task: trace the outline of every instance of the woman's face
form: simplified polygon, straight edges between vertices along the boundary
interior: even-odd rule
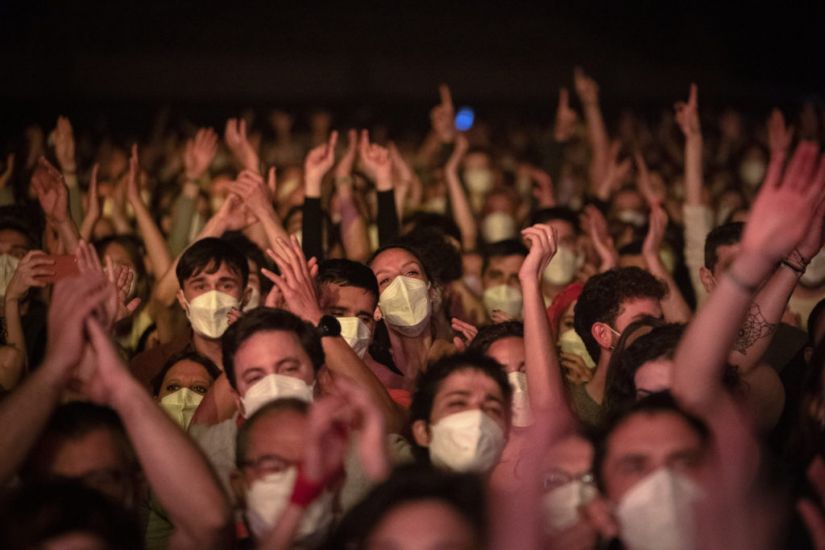
[[[371,267],[375,275],[378,282],[380,292],[390,285],[395,278],[400,275],[429,282],[422,265],[416,257],[406,250],[399,248],[393,248],[380,253],[372,262]]]
[[[174,364],[167,372],[163,379],[158,396],[160,399],[183,388],[187,388],[201,395],[205,395],[214,380],[203,365],[189,359],[184,359]]]
[[[365,548],[369,550],[391,549],[396,550],[437,550],[442,549],[461,550],[478,548],[480,543],[476,538],[472,525],[453,508],[444,502],[436,499],[429,499],[404,503],[393,508],[377,525],[367,539]]]

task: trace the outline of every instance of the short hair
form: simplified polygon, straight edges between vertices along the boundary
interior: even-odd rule
[[[144,534],[138,516],[99,492],[86,486],[78,480],[56,479],[23,484],[5,495],[0,503],[0,547],[9,550],[20,550],[44,547],[45,543],[56,538],[74,533],[83,533],[91,536],[103,543],[103,547],[127,550],[141,550],[144,546]]]
[[[528,256],[529,250],[520,239],[507,239],[488,244],[484,247],[483,252],[482,274],[486,272],[489,266],[491,259],[495,257],[503,257],[517,255],[524,257]]]
[[[486,355],[493,344],[500,339],[511,337],[523,338],[524,332],[524,324],[520,321],[508,321],[506,322],[493,324],[485,326],[479,329],[478,333],[469,346],[470,351],[477,352]]]
[[[322,262],[319,266],[317,281],[318,285],[325,283],[348,287],[354,287],[362,289],[374,296],[377,302],[379,295],[379,290],[377,280],[374,274],[370,268],[364,264],[346,259],[330,259]]]
[[[232,388],[237,390],[234,356],[245,341],[260,332],[274,331],[291,332],[297,337],[302,347],[309,357],[316,373],[324,363],[324,353],[319,335],[315,327],[287,310],[259,307],[247,313],[229,327],[222,337],[222,355],[224,371]]]
[[[293,398],[281,398],[268,402],[259,409],[238,428],[236,439],[236,467],[240,470],[247,462],[247,458],[251,431],[260,419],[272,413],[287,411],[291,411],[303,416],[308,415],[309,409],[309,404],[301,399]]]
[[[219,238],[209,237],[197,241],[184,251],[180,258],[176,267],[176,274],[180,288],[184,286],[186,280],[203,272],[214,273],[223,265],[240,276],[242,280],[242,288],[247,285],[249,274],[249,270],[246,258],[235,246]]]
[[[106,430],[113,436],[119,452],[127,468],[131,471],[137,471],[139,467],[135,453],[124,427],[116,412],[110,408],[87,402],[76,401],[61,405],[55,409],[49,421],[20,470],[21,478],[25,481],[47,478],[54,451],[62,443],[79,439],[96,430]]]
[[[462,278],[463,273],[461,251],[450,241],[447,234],[435,227],[418,226],[400,238],[399,241],[417,251],[417,255],[426,264],[428,274],[432,275],[434,281],[444,285]]]
[[[23,235],[27,240],[31,248],[39,248],[40,244],[38,236],[39,232],[36,221],[31,219],[20,205],[12,204],[13,205],[0,206],[0,230],[13,230]]]
[[[713,229],[706,237],[704,249],[704,263],[706,268],[712,271],[714,270],[718,261],[718,248],[727,245],[732,245],[738,243],[741,239],[744,227],[744,223],[740,222],[732,222],[724,224]]]
[[[669,392],[660,392],[645,397],[632,403],[628,407],[609,417],[595,440],[594,447],[593,473],[599,487],[604,490],[604,482],[602,469],[606,456],[609,439],[616,430],[631,418],[637,415],[644,414],[650,415],[657,414],[675,414],[684,420],[695,432],[700,438],[705,447],[710,441],[711,433],[707,426],[702,420],[683,409]]]
[[[221,239],[231,244],[236,248],[249,260],[255,263],[258,269],[258,275],[262,268],[266,268],[277,273],[279,272],[273,261],[269,260],[260,247],[240,231],[232,231],[224,234]],[[262,296],[266,295],[273,285],[272,281],[266,277],[260,275],[261,292]]]
[[[404,224],[412,226],[413,228],[424,227],[434,228],[439,230],[444,234],[454,238],[460,242],[461,240],[461,232],[454,220],[450,217],[440,214],[429,212],[423,212],[419,211],[404,220]]]
[[[583,341],[594,362],[599,360],[601,350],[591,332],[591,328],[595,323],[600,322],[612,325],[620,313],[623,304],[627,301],[640,298],[663,299],[667,293],[667,286],[645,270],[637,267],[626,267],[613,269],[590,278],[585,285],[574,309],[574,327],[576,332]]]
[[[208,357],[196,351],[183,351],[170,356],[164,363],[161,369],[153,378],[151,383],[153,395],[158,396],[162,389],[163,380],[171,368],[180,361],[188,360],[203,366],[213,381],[219,377],[221,373],[220,368]]]
[[[534,225],[540,223],[545,224],[551,221],[556,220],[564,221],[570,224],[573,228],[576,234],[582,233],[579,223],[579,216],[573,209],[563,206],[556,206],[538,210],[533,213],[530,218],[530,225]]]
[[[346,550],[354,548],[365,548],[370,536],[381,522],[398,507],[416,502],[439,501],[452,509],[468,523],[475,536],[474,547],[485,548],[488,537],[487,530],[486,490],[482,478],[474,474],[447,472],[415,465],[409,465],[395,469],[388,479],[371,490],[366,497],[346,513],[324,547],[333,550]]]

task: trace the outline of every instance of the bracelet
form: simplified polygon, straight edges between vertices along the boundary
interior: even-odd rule
[[[760,285],[750,285],[746,283],[733,274],[732,269],[728,269],[725,273],[727,277],[733,284],[749,294],[754,294]]]
[[[301,508],[305,508],[320,495],[324,488],[324,484],[310,481],[304,476],[302,471],[299,467],[293,490],[289,501]]]

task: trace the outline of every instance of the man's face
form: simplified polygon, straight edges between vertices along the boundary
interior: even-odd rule
[[[503,365],[506,373],[517,372],[525,372],[525,353],[524,340],[520,337],[513,336],[498,339],[489,347],[486,355],[494,359]]]
[[[324,314],[339,317],[357,317],[367,325],[371,333],[373,333],[375,322],[374,316],[377,305],[377,300],[375,296],[366,290],[358,287],[350,286],[343,286],[333,283],[323,283],[320,287],[320,293],[319,300],[321,308]]]
[[[695,479],[699,477],[704,462],[705,450],[702,439],[693,427],[677,413],[668,411],[639,412],[624,420],[608,437],[606,444],[606,453],[601,467],[606,495],[613,503],[617,502],[637,483],[659,468],[666,467]]]
[[[304,349],[295,333],[288,331],[273,330],[257,332],[243,342],[236,352],[234,358],[236,385],[236,392],[239,397],[243,397],[251,386],[263,377],[272,374],[277,374],[294,377],[303,381],[308,385],[312,385],[315,380],[315,374],[311,360]]]
[[[455,371],[443,380],[435,396],[430,417],[430,424],[435,424],[445,417],[455,413],[462,412],[467,410],[478,409],[487,414],[506,432],[508,421],[507,417],[509,411],[500,387],[494,380],[479,370],[468,368]]]
[[[48,472],[51,476],[78,479],[88,486],[126,505],[130,505],[135,495],[134,478],[119,447],[116,437],[109,429],[99,428],[91,431],[81,437],[62,441],[54,451]]]
[[[575,478],[579,478],[588,474],[591,470],[593,458],[593,446],[589,441],[577,435],[572,435],[561,440],[550,448],[544,458],[543,463],[544,478],[543,483],[545,491],[549,491]]]
[[[13,229],[2,229],[0,232],[0,254],[8,254],[21,260],[31,249],[31,244],[28,238],[22,233]]]
[[[289,467],[298,465],[303,458],[307,421],[306,416],[291,410],[276,410],[265,414],[262,418],[258,418],[249,433],[246,461],[247,465],[242,468],[243,479],[248,487],[255,481],[271,473],[277,473]]]
[[[487,289],[496,286],[504,284],[520,290],[520,284],[518,276],[519,270],[524,260],[523,256],[515,254],[506,256],[494,256],[490,258],[488,265],[482,276],[482,283],[483,289]]]
[[[183,287],[179,293],[179,298],[183,298],[186,302],[190,302],[197,297],[201,295],[214,290],[219,291],[232,296],[242,301],[245,291],[242,280],[241,274],[222,263],[217,270],[211,273],[213,266],[212,264],[184,281]]]

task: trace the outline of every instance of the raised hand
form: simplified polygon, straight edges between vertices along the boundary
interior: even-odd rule
[[[351,128],[347,133],[347,146],[343,154],[335,168],[335,176],[336,180],[348,178],[351,176],[353,167],[355,162],[358,151],[358,132]]]
[[[52,134],[56,157],[61,168],[62,172],[72,174],[76,173],[75,144],[71,123],[67,117],[61,116],[58,117],[56,127]]]
[[[388,190],[392,188],[392,163],[388,150],[380,145],[374,143],[370,143],[368,130],[362,130],[360,135],[359,146],[359,155],[360,165],[370,178],[375,180],[377,190]]]
[[[784,156],[789,150],[794,131],[792,127],[787,127],[784,116],[779,109],[773,109],[767,121],[768,138],[771,155],[780,155]]]
[[[137,144],[133,144],[130,151],[129,166],[126,178],[126,194],[128,202],[133,205],[138,204],[142,204],[143,200],[140,193],[139,185],[140,169],[139,165]]]
[[[559,94],[559,99],[556,111],[556,115],[554,129],[554,137],[557,142],[565,142],[572,138],[575,132],[576,123],[578,122],[578,114],[570,107],[569,100],[569,91],[565,88],[561,88]]]
[[[83,323],[87,337],[86,352],[90,352],[94,360],[84,361],[82,366],[75,374],[80,391],[92,401],[98,404],[116,407],[119,402],[119,390],[127,388],[134,383],[132,376],[121,358],[104,325],[93,316],[87,316]]]
[[[640,152],[636,152],[634,157],[636,168],[636,184],[639,191],[645,198],[649,205],[663,201],[664,195],[654,188],[653,181],[643,156]]]
[[[236,161],[244,168],[254,171],[260,171],[260,163],[258,154],[247,135],[246,121],[243,119],[230,118],[227,122],[225,129],[224,138],[226,144]]]
[[[466,154],[469,148],[469,143],[465,135],[459,132],[455,138],[455,142],[454,147],[446,163],[445,169],[453,171],[457,174],[459,164]]]
[[[235,193],[229,193],[219,209],[213,216],[219,220],[225,231],[240,231],[250,226],[258,220],[253,213],[249,211],[242,198]]]
[[[431,110],[430,114],[432,130],[442,143],[451,143],[455,137],[456,131],[454,123],[455,117],[455,111],[449,87],[445,84],[439,85],[440,103]]]
[[[590,105],[598,103],[599,95],[599,87],[595,80],[584,73],[584,71],[579,67],[574,68],[574,86],[579,99],[583,105]]]
[[[187,140],[183,155],[183,160],[186,179],[190,181],[195,181],[200,179],[208,169],[217,151],[218,137],[214,130],[210,128],[201,128],[196,133],[194,137]],[[244,144],[236,127],[230,131],[230,122],[235,119],[231,119],[227,124],[227,136],[231,135],[233,145],[229,146],[230,137],[227,137],[227,144],[237,159],[239,154],[244,155],[244,160],[250,153],[245,149],[248,142]],[[257,155],[254,156],[256,165]],[[251,155],[247,160],[252,161]]]
[[[94,276],[98,274],[104,275],[112,291],[107,295],[107,299],[95,313],[98,319],[107,329],[111,329],[116,323],[125,318],[131,316],[140,304],[140,298],[128,300],[135,274],[129,268],[122,266],[116,266],[110,256],[106,256],[106,267],[105,271],[94,247],[84,241],[80,241],[75,252],[79,271],[84,276]]]
[[[320,186],[323,178],[333,166],[335,162],[335,150],[338,138],[338,133],[334,131],[330,133],[328,141],[311,149],[307,155],[304,162],[304,176],[307,188],[312,192],[309,196],[320,196]]]
[[[254,216],[260,220],[265,217],[274,217],[274,210],[270,188],[265,184],[262,176],[256,172],[249,170],[243,170],[239,175],[232,187],[232,191],[242,198],[246,207]],[[271,168],[269,176],[274,178],[274,172]]]
[[[825,157],[819,158],[817,144],[810,142],[802,142],[798,146],[783,175],[782,167],[784,163],[782,157],[773,157],[768,168],[766,178],[752,206],[749,221],[745,227],[741,241],[743,251],[748,251],[760,255],[766,262],[775,263],[784,258],[803,238],[810,229],[825,186]]]
[[[319,305],[317,292],[314,281],[318,270],[317,261],[313,257],[308,263],[295,236],[289,241],[282,239],[277,239],[275,250],[269,249],[265,251],[276,264],[281,274],[276,274],[266,269],[261,269],[262,273],[276,285],[282,294],[284,302],[290,311],[317,326],[323,314]]]
[[[458,352],[464,352],[469,346],[478,333],[478,329],[474,325],[465,322],[457,318],[453,317],[451,320],[451,327],[457,334],[453,339],[453,344]]]
[[[21,302],[31,288],[43,288],[48,285],[47,281],[54,276],[54,271],[52,267],[55,261],[51,259],[43,252],[38,250],[31,250],[19,262],[17,268],[9,282],[5,292],[5,299],[7,302],[11,300]]]
[[[694,82],[690,87],[689,97],[687,102],[677,102],[675,106],[676,120],[682,132],[686,138],[701,138],[701,130],[698,112],[698,87]]]
[[[628,177],[632,167],[630,159],[625,159],[619,162],[619,156],[621,145],[617,140],[610,144],[610,148],[607,165],[603,176],[596,189],[596,196],[600,199],[605,201],[609,199],[616,190]]]
[[[659,255],[664,238],[668,220],[667,214],[660,204],[657,202],[652,204],[649,219],[649,229],[643,243],[642,254],[645,261],[648,265],[648,269],[651,269],[651,263],[656,262],[657,264],[661,261]]]
[[[557,230],[545,224],[536,224],[521,231],[522,236],[529,246],[529,251],[519,271],[519,279],[523,285],[538,285],[544,271],[557,251]]]
[[[61,173],[44,158],[39,157],[36,168],[32,176],[31,183],[48,222],[54,226],[60,225],[68,220],[68,190],[64,179]]]
[[[607,222],[603,214],[595,207],[590,205],[585,208],[583,225],[601,261],[599,268],[600,273],[610,270],[618,265],[618,254],[615,248],[612,237],[609,234]]]

